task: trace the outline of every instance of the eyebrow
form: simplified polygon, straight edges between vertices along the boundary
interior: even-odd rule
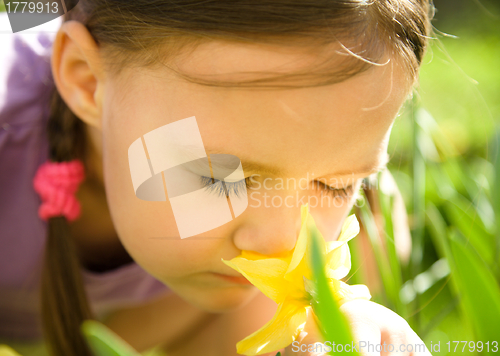
[[[357,176],[361,176],[365,177],[375,173],[377,173],[385,169],[387,164],[389,160],[389,156],[390,155],[386,154],[383,160],[379,162],[375,165],[369,165],[361,168],[355,171],[342,171],[333,173],[329,173],[318,177],[338,177]],[[245,160],[237,156],[241,161],[244,173],[246,174],[251,173],[265,173],[270,174],[276,176],[284,176],[284,171],[275,166],[261,163],[250,160]],[[222,153],[218,150],[212,150],[206,149],[206,152],[208,155],[213,154],[219,154]]]

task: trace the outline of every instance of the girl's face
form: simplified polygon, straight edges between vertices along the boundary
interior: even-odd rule
[[[326,86],[281,90],[244,89],[204,86],[181,80],[167,69],[126,69],[117,77],[107,77],[102,92],[102,146],[104,182],[111,216],[120,239],[132,258],[148,272],[191,303],[209,311],[225,311],[236,308],[249,301],[258,290],[251,285],[231,282],[216,274],[240,275],[220,261],[238,256],[242,250],[252,251],[265,255],[278,254],[293,249],[300,226],[300,206],[308,202],[317,225],[326,240],[335,240],[353,204],[362,179],[384,166],[387,159],[387,143],[392,123],[409,92],[410,86],[404,79],[403,70],[393,60],[386,66],[376,66],[341,83]],[[156,128],[195,115],[206,153],[223,153],[237,156],[242,162],[245,177],[253,176],[248,192],[248,207],[243,213],[228,223],[199,235],[180,239],[171,203],[147,201],[136,198],[129,169],[128,150],[132,142]],[[315,57],[304,52],[260,45],[234,44],[211,42],[200,46],[192,53],[175,61],[176,65],[183,71],[196,76],[210,75],[210,79],[238,80],[248,78],[239,76],[234,72],[273,71],[294,71],[312,63]],[[324,187],[316,181],[321,181],[336,189],[346,188],[348,196],[342,197],[341,191],[320,192]]]

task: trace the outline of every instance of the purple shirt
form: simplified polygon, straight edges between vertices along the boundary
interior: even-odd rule
[[[61,23],[60,18],[28,30],[13,34],[6,13],[0,13],[0,124],[0,339],[5,339],[33,341],[41,338],[39,300],[39,286],[42,255],[46,239],[47,223],[38,217],[38,208],[42,202],[33,188],[32,181],[38,166],[48,159],[48,144],[45,129],[48,118],[48,105],[53,82],[50,66],[50,57],[52,42]],[[134,262],[101,274],[82,269],[85,286],[92,310],[98,319],[119,308],[140,304],[162,294],[171,292],[165,285],[150,275]]]

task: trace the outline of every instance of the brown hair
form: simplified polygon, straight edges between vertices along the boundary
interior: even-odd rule
[[[342,81],[369,68],[385,55],[400,60],[406,66],[409,80],[415,83],[430,33],[434,8],[430,0],[312,0],[308,1],[288,0],[213,0],[203,1],[169,0],[65,0],[67,8],[72,9],[65,15],[64,20],[77,20],[85,25],[96,41],[106,60],[107,70],[117,74],[125,66],[151,66],[164,65],[186,80],[203,85],[250,87],[267,87],[278,80],[289,83],[278,87],[294,87],[293,80],[299,80],[295,87],[326,85]],[[216,40],[317,48],[340,41],[349,54],[341,65],[329,66],[328,60],[314,70],[308,69],[300,72],[263,76],[257,79],[237,82],[225,82],[192,77],[169,65],[168,60],[195,48],[198,43]],[[41,292],[43,328],[48,345],[55,356],[91,355],[78,329],[83,320],[91,317],[80,274],[76,249],[69,233],[68,223],[63,216],[49,219]],[[84,160],[86,139],[83,122],[72,113],[61,98],[58,92],[54,90],[48,129],[50,145],[50,160],[65,161],[77,158]]]

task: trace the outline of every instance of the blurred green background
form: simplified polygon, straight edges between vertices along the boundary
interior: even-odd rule
[[[364,229],[369,250],[363,252],[362,239],[355,239],[350,243],[353,263],[349,284],[363,283],[369,286],[373,296],[372,300],[391,308],[404,317],[428,346],[440,343],[440,350],[430,349],[432,355],[446,355],[450,353],[478,354],[478,345],[482,346],[482,354],[500,353],[500,269],[498,263],[500,256],[500,189],[500,158],[497,154],[500,143],[500,0],[435,0],[434,34],[420,74],[420,84],[411,100],[407,102],[394,124],[389,147],[390,160],[389,169],[401,193],[408,216],[408,223],[398,215],[397,197],[387,176],[378,176],[379,189],[365,194],[367,204],[355,211]],[[404,246],[406,229],[411,233],[411,252]],[[367,255],[374,256],[373,261],[367,261]],[[0,12],[5,9],[0,0]]]
[[[376,193],[364,192],[372,209],[362,208],[355,211],[367,232],[366,240],[374,257],[373,264],[361,253],[363,240],[353,241],[353,266],[373,265],[373,271],[360,269],[351,272],[349,284],[361,283],[370,285],[374,300],[396,311],[406,319],[428,347],[440,343],[440,351],[430,350],[433,355],[445,355],[449,353],[478,354],[478,341],[482,341],[482,354],[500,353],[500,272],[498,262],[500,255],[500,232],[498,228],[500,217],[500,160],[498,156],[500,113],[500,1],[466,0],[435,0],[436,13],[433,22],[435,32],[421,70],[420,83],[412,100],[408,101],[394,124],[389,147],[391,161],[388,167],[398,186],[408,213],[408,224],[397,213],[397,198],[390,188],[390,179],[379,175]],[[408,262],[404,258],[405,224],[411,233],[411,252]]]

